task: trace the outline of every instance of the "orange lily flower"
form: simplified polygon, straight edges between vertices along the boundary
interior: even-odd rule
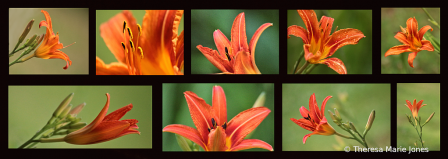
[[[320,111],[316,102],[315,94],[313,93],[310,98],[309,102],[309,106],[310,110],[309,112],[303,105],[300,109],[300,113],[304,117],[299,119],[290,118],[293,122],[305,129],[306,129],[313,132],[310,134],[305,135],[303,139],[303,140],[304,145],[308,137],[315,134],[320,135],[331,135],[335,134],[335,130],[327,123],[327,119],[325,118],[324,113],[326,102],[333,96],[327,96],[324,100],[321,107]]]
[[[197,47],[211,63],[219,69],[226,74],[261,74],[255,63],[255,48],[258,40],[262,32],[268,27],[274,25],[271,23],[266,23],[260,26],[254,34],[248,46],[247,42],[244,12],[238,15],[235,19],[232,26],[231,35],[231,40],[230,42],[224,34],[218,29],[213,34],[215,43],[218,51],[199,45]]]
[[[62,69],[67,69],[71,64],[72,63],[69,57],[63,52],[58,49],[60,49],[65,48],[62,43],[59,42],[59,37],[58,33],[54,34],[52,26],[51,18],[48,12],[43,10],[40,11],[45,15],[45,20],[44,20],[39,23],[39,28],[44,25],[46,28],[46,33],[42,43],[36,50],[33,55],[32,54],[29,58],[34,56],[39,58],[46,59],[52,59],[56,58],[65,60],[66,62],[66,66]]]
[[[194,142],[202,147],[206,151],[236,151],[253,148],[261,148],[273,151],[273,149],[271,145],[261,140],[255,139],[244,139],[249,133],[255,129],[270,112],[269,108],[261,107],[251,108],[240,113],[228,122],[227,121],[227,108],[225,95],[223,89],[219,86],[214,86],[213,91],[213,98],[212,107],[205,102],[202,98],[198,97],[195,93],[188,91],[184,93],[186,98],[192,119],[197,129],[187,126],[179,124],[175,124],[169,125],[163,128],[163,132],[170,132],[178,134]]]
[[[147,10],[141,27],[137,22],[130,11],[124,11],[111,18],[108,22],[102,24],[100,27],[101,36],[110,50],[118,61],[110,64],[106,64],[98,57],[96,57],[96,74],[99,75],[182,75],[184,60],[184,35],[182,30],[181,35],[177,35],[179,25],[183,14],[183,10]]]
[[[433,30],[431,26],[427,25],[423,27],[418,31],[418,23],[414,16],[414,18],[413,18],[409,18],[406,23],[407,25],[406,29],[400,26],[402,32],[398,32],[394,37],[402,43],[404,44],[402,45],[395,46],[391,48],[385,53],[385,57],[389,56],[390,55],[397,55],[406,52],[411,52],[408,57],[408,61],[409,65],[413,68],[413,62],[419,51],[424,50],[430,51],[434,51],[434,47],[429,40],[421,40],[423,39],[423,35],[425,34],[427,30],[431,29],[431,31]]]
[[[132,104],[123,107],[111,113],[106,116],[109,106],[110,96],[107,92],[107,101],[105,105],[97,117],[88,125],[78,130],[71,133],[64,137],[64,141],[68,143],[81,145],[88,144],[93,144],[108,141],[129,134],[141,134],[138,130],[137,124],[139,120],[133,119],[120,120],[125,114],[133,108]]]
[[[312,64],[324,64],[331,68],[340,74],[347,74],[346,68],[344,64],[340,59],[336,58],[327,58],[334,54],[336,50],[343,46],[350,44],[357,44],[360,39],[365,37],[363,33],[356,29],[349,28],[336,31],[331,35],[330,34],[332,27],[334,19],[330,17],[322,16],[320,22],[318,22],[316,13],[312,10],[297,10],[300,16],[304,22],[306,26],[307,30],[300,26],[293,25],[287,28],[288,36],[289,39],[291,35],[302,38],[304,45],[304,56],[307,61]]]
[[[417,103],[416,104],[416,100],[415,98],[412,105],[411,102],[408,100],[406,100],[407,105],[406,106],[410,109],[412,113],[414,118],[416,118],[418,116],[418,112],[420,108],[426,105],[427,104],[424,104],[422,105],[423,100],[422,100]]]

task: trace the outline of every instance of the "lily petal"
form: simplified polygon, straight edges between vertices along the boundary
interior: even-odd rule
[[[221,86],[214,86],[213,88],[213,92],[212,96],[213,100],[212,103],[213,107],[214,115],[218,117],[217,121],[219,126],[223,125],[226,121],[227,123],[227,110],[226,99],[225,94]]]
[[[402,32],[398,32],[394,37],[402,43],[406,45],[410,45],[407,39],[407,38],[406,34]]]
[[[129,127],[129,123],[125,121],[105,121],[107,122],[103,122],[91,131],[82,135],[77,136],[77,137],[73,136],[72,138],[68,137],[65,138],[65,141],[69,143],[76,144],[92,144],[106,141],[114,139],[122,132]]]
[[[411,67],[414,68],[413,63],[414,60],[417,55],[418,52],[413,52],[409,54],[408,58],[408,62]]]
[[[329,58],[319,61],[319,63],[324,64],[331,68],[335,71],[340,74],[347,74],[347,72],[346,68],[344,64],[340,59],[336,58]]]
[[[125,64],[117,62],[114,62],[110,64],[105,64],[100,58],[96,57],[96,75],[129,75],[128,67]]]
[[[245,136],[254,130],[271,111],[268,108],[264,107],[255,107],[257,108],[252,108],[244,111],[240,113],[230,120],[227,127],[226,132],[228,135],[226,136],[230,139],[231,145],[230,147],[237,145],[243,140]]]
[[[126,40],[124,36],[123,29],[123,25],[124,21],[126,21],[128,26],[134,34],[138,33],[138,29],[136,26],[137,23],[135,19],[130,11],[123,11],[110,19],[110,20],[105,23],[101,24],[100,29],[100,33],[106,45],[109,49],[114,55],[115,57],[119,62],[126,63],[125,58],[125,52],[121,43],[129,40],[130,39]],[[133,39],[134,44],[137,40],[137,38]]]
[[[226,134],[222,127],[218,126],[216,129],[210,130],[208,141],[209,141],[207,147],[208,147],[208,151],[225,151],[226,149]]]
[[[332,99],[332,96],[327,96],[323,101],[321,107],[321,114],[320,114],[322,118],[324,115],[325,107],[327,102],[331,97]]]
[[[300,109],[300,112],[303,118],[304,117],[305,118],[309,116],[309,112],[303,105]]]
[[[301,127],[305,129],[310,131],[314,131],[316,129],[313,123],[310,121],[303,118],[299,119],[290,118],[291,122],[292,121]]]
[[[328,46],[330,50],[327,52],[328,51],[324,51],[329,54],[324,57],[328,57],[333,55],[335,51],[339,49],[340,47],[351,44],[357,44],[360,39],[365,37],[363,33],[360,30],[356,29],[349,28],[347,29],[342,29],[335,32],[330,36],[330,38],[326,44],[327,48]]]
[[[229,61],[226,58],[224,59],[220,56],[216,50],[213,50],[207,47],[203,47],[202,45],[198,45],[197,47],[210,62],[216,67],[223,72],[229,72],[233,73],[234,71],[230,65]]]
[[[412,103],[408,100],[406,100],[407,105],[406,105],[411,111],[412,109]]]
[[[248,149],[255,148],[259,148],[266,149],[270,151],[273,151],[273,149],[271,145],[261,140],[255,139],[244,139],[246,140],[242,140],[242,142],[231,149],[229,150],[232,151],[236,151]]]
[[[434,47],[431,43],[430,41],[426,40],[422,40],[421,43],[422,43],[422,47],[419,49],[421,50],[434,51]]]
[[[322,117],[320,115],[319,108],[316,101],[315,94],[316,93],[313,93],[310,98],[309,101],[309,105],[310,111],[309,116],[310,114],[311,119],[321,119]],[[317,122],[319,121],[314,121]]]
[[[118,120],[122,118],[125,114],[133,108],[133,105],[131,104],[128,105],[114,111],[113,112],[108,114],[103,120],[104,121],[109,121]]]
[[[230,58],[232,58],[234,55],[232,50],[231,52],[231,47],[232,49],[230,42],[226,36],[218,29],[216,30],[215,30],[213,34],[214,40],[215,43],[219,53],[220,53],[220,55],[223,59],[227,59],[226,50],[227,47],[227,53]]]
[[[317,134],[316,132],[312,132],[312,133],[305,135],[302,140],[303,142],[303,144],[305,144],[307,139],[308,138],[312,135]]]
[[[169,132],[178,134],[188,139],[202,147],[205,151],[207,149],[205,144],[202,139],[202,137],[198,131],[198,130],[191,127],[179,124],[172,124],[163,128],[163,132]]]
[[[290,35],[294,35],[294,36],[302,38],[304,44],[308,44],[309,42],[308,38],[307,37],[307,32],[304,28],[300,26],[293,25],[287,28],[288,38],[289,40],[290,36]]]
[[[211,114],[212,112],[211,111],[212,107],[206,103],[203,99],[199,97],[194,93],[190,91],[186,91],[188,92],[184,92],[184,93],[189,109],[192,119],[199,133],[202,137],[206,143],[207,143],[209,131],[207,130],[213,128],[213,125],[210,120],[212,118]]]
[[[409,18],[406,23],[407,25],[406,30],[407,28],[407,32],[409,36],[408,37],[408,41],[413,41],[414,38],[418,38],[418,36],[419,36],[417,31],[418,29],[418,23],[416,19],[415,20],[415,16],[414,18]]]
[[[400,46],[395,46],[391,48],[385,53],[385,57],[389,56],[390,55],[397,55],[405,52],[409,52],[410,50],[409,51],[410,46],[408,45],[398,45]]]
[[[314,10],[298,10],[298,13],[304,22],[306,26],[308,33],[308,38],[309,40],[314,39],[319,39],[320,35],[320,33],[319,24],[317,20],[317,16]]]
[[[231,41],[233,52],[237,52],[236,53],[242,50],[245,51],[249,51],[248,45],[247,42],[246,30],[245,21],[245,17],[244,12],[242,12],[236,17],[233,23],[231,31]]]
[[[234,74],[260,74],[259,70],[255,68],[252,64],[249,52],[243,51],[239,51],[236,55],[234,65]]]
[[[419,35],[418,38],[420,40],[422,40],[424,35],[427,31],[427,30],[431,29],[432,32],[433,30],[433,28],[431,26],[427,25],[423,27],[419,30],[418,35]]]
[[[183,70],[184,64],[184,31],[182,31],[178,38],[177,44],[176,47],[176,56],[175,61],[176,59],[176,66],[180,69],[178,70]],[[181,73],[180,71],[178,72]]]
[[[257,67],[255,61],[255,51],[256,45],[261,34],[267,27],[274,25],[271,23],[266,23],[262,25],[256,30],[256,31],[252,37],[252,38],[249,44],[249,51],[251,55],[252,66],[254,66],[255,72],[260,72]]]
[[[323,35],[324,33],[323,37],[320,38],[324,39],[327,39],[330,35],[332,27],[333,21],[334,23],[334,18],[323,16],[322,16],[320,21],[319,24],[319,25],[322,30]]]

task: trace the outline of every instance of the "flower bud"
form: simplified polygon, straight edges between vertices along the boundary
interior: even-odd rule
[[[58,118],[62,119],[66,117],[71,109],[72,105],[70,104],[69,106],[65,107],[65,109],[59,114]]]
[[[433,112],[422,126],[423,126],[431,120],[435,113],[436,112]]]
[[[54,131],[54,129],[51,129],[42,134],[42,138],[47,138],[51,136]]]
[[[19,38],[18,43],[24,42],[23,41],[31,29],[34,22],[34,19],[32,19],[27,25],[21,36]]]
[[[412,121],[410,116],[406,114],[407,117],[409,122],[413,127],[414,125],[414,123]]]
[[[35,40],[36,42],[37,34],[36,34],[34,35],[29,39],[27,41],[24,45],[27,46],[32,46],[30,45],[34,44]]]
[[[340,115],[340,114],[336,108],[334,108],[335,116],[338,121],[342,121],[342,119]]]
[[[353,123],[351,121],[349,124],[351,129],[355,131],[356,133],[357,131]]]
[[[252,108],[264,106],[264,105],[266,98],[265,92],[262,92],[258,97],[254,104]]]
[[[67,106],[71,101],[73,97],[74,93],[72,93],[68,95],[60,104],[58,108],[54,111],[53,115],[54,117],[58,117],[62,112],[62,111],[66,109]]]
[[[40,37],[32,46],[33,51],[41,42],[43,39],[45,35],[46,34],[42,34],[42,36],[40,36]]]
[[[83,103],[79,105],[72,109],[69,113],[71,116],[76,117],[77,115],[83,108],[86,104],[87,103]]]
[[[366,134],[370,129],[374,121],[375,117],[375,110],[372,110],[371,115],[370,113],[369,118],[368,120],[364,131],[362,136],[365,137]]]
[[[344,127],[349,130],[350,129],[352,128],[348,125],[350,124],[345,123],[342,123],[343,127]]]
[[[175,134],[176,138],[177,141],[179,145],[183,151],[192,151],[191,146],[191,141],[185,138],[184,137],[177,134]]]

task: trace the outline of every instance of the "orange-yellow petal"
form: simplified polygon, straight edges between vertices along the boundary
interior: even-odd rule
[[[213,50],[207,47],[203,47],[202,45],[198,45],[197,47],[209,61],[216,67],[223,72],[229,72],[233,73],[234,72],[233,68],[230,64],[228,60],[221,57],[216,50]]]
[[[233,23],[231,31],[231,43],[234,54],[242,50],[245,51],[249,51],[249,48],[248,48],[245,24],[245,17],[244,12],[242,12],[236,17]]]
[[[209,129],[213,128],[213,125],[211,121],[212,117],[212,107],[206,103],[203,99],[199,97],[194,93],[190,91],[186,91],[188,92],[184,92],[185,97],[189,108],[190,114],[195,125],[199,133],[202,137],[204,141],[208,140]]]
[[[351,45],[357,44],[360,39],[365,37],[363,33],[359,30],[350,28],[346,29],[342,29],[335,32],[328,38],[330,38],[326,44],[326,47],[329,47],[329,51],[324,53],[327,53],[327,55],[323,55],[323,56],[328,57],[333,55],[335,51],[339,49],[341,47],[346,45],[353,44]]]
[[[260,74],[260,72],[255,67],[257,66],[252,65],[251,58],[249,52],[243,51],[239,51],[236,55],[234,65],[234,74]]]
[[[319,63],[324,64],[331,68],[335,71],[340,74],[347,74],[347,72],[346,68],[344,64],[340,59],[336,58],[329,58],[319,61]]]
[[[213,32],[214,41],[220,55],[222,59],[227,59],[231,61],[233,58],[234,54],[231,50],[232,47],[231,46],[230,42],[226,36],[218,29]]]
[[[128,67],[124,64],[122,63],[114,62],[110,64],[105,64],[100,58],[96,57],[96,75],[129,75]]]
[[[258,41],[259,38],[264,30],[269,27],[273,25],[272,23],[266,23],[262,25],[256,30],[256,31],[252,37],[249,44],[249,52],[251,56],[251,60],[253,68],[254,68],[255,72],[260,72],[257,67],[255,61],[255,51],[256,45]]]
[[[260,148],[265,149],[271,151],[273,151],[273,149],[271,145],[261,140],[255,139],[244,139],[246,140],[241,140],[243,141],[239,144],[231,148],[230,151],[238,151],[247,149],[256,148]]]
[[[421,43],[422,43],[422,47],[419,49],[421,50],[434,51],[434,47],[431,43],[430,41],[426,40],[422,40]]]
[[[418,38],[420,40],[422,40],[424,35],[425,34],[427,30],[431,29],[431,31],[433,31],[432,27],[428,25],[427,25],[423,27],[419,30],[418,35],[419,35]]]
[[[408,62],[411,67],[414,68],[413,63],[414,60],[417,55],[418,52],[413,52],[409,54],[408,58]]]
[[[227,110],[226,97],[222,87],[218,86],[214,86],[213,88],[213,92],[212,97],[213,98],[212,103],[212,107],[214,114],[218,119],[216,119],[217,122],[219,126],[220,126],[227,122]]]
[[[289,39],[290,37],[290,35],[294,35],[294,36],[302,38],[304,44],[308,44],[309,43],[307,31],[302,27],[301,26],[291,25],[293,26],[289,26],[287,30],[288,36]]]
[[[409,52],[410,46],[408,45],[398,45],[400,46],[395,46],[391,48],[385,53],[385,57],[389,56],[390,55],[397,55],[405,52]]]
[[[226,146],[226,133],[224,129],[220,126],[219,126],[214,129],[210,130],[210,132],[208,136],[208,141],[207,148],[208,146],[208,151],[224,151],[227,149]]]
[[[410,43],[407,39],[407,38],[406,34],[402,32],[398,32],[394,37],[402,43],[406,45],[410,45],[409,44],[413,42],[411,41]]]
[[[316,12],[315,14],[314,10],[298,10],[298,13],[300,17],[301,17],[305,24],[308,32],[308,38],[310,41],[314,38],[315,39],[319,39],[321,31],[320,33],[319,23],[318,22]]]
[[[205,144],[203,141],[202,137],[198,131],[198,130],[191,127],[179,124],[172,124],[163,128],[163,132],[169,132],[178,134],[188,139],[202,147],[205,151],[207,149]]]
[[[245,136],[254,130],[266,117],[271,111],[268,108],[264,107],[258,107],[254,108],[248,109],[240,113],[230,120],[227,126],[226,133],[231,143],[231,147],[237,145],[243,140]]]

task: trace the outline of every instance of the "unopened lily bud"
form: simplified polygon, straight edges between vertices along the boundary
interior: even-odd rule
[[[258,97],[254,104],[252,108],[264,106],[265,101],[266,97],[265,92],[262,92]]]
[[[87,103],[83,103],[79,105],[72,109],[69,113],[71,116],[76,117],[77,115],[83,108],[86,104]]]
[[[29,38],[25,44],[25,46],[31,46],[33,43],[34,45],[34,41],[35,42],[37,37],[38,37],[36,33],[35,35],[33,35],[30,39]]]
[[[343,127],[345,127],[347,129],[351,129],[351,126],[350,128],[349,124],[346,123],[342,123]]]
[[[414,145],[417,146],[417,144],[418,143],[414,142]]]
[[[77,123],[68,125],[68,129],[78,129],[83,127],[87,125],[85,122],[79,122]]]
[[[65,109],[59,114],[58,118],[62,119],[66,117],[71,109],[72,105],[70,104],[69,106],[65,107]]]
[[[375,117],[375,110],[372,110],[371,115],[370,113],[369,118],[366,125],[365,129],[363,133],[363,136],[367,135],[366,134],[370,129],[374,121]]]
[[[177,134],[175,134],[177,141],[179,145],[183,151],[192,151],[191,146],[191,141],[185,138],[184,137]]]
[[[336,120],[335,114],[333,114],[329,109],[328,111],[329,113],[331,118],[332,118],[335,123],[337,123],[337,118]]]
[[[336,108],[334,108],[335,116],[338,121],[342,121],[342,119],[339,112],[338,112]]]
[[[41,42],[43,39],[45,35],[44,33],[41,37],[40,35],[40,37],[32,46],[33,51]]]
[[[60,104],[58,108],[54,111],[53,115],[54,117],[58,117],[62,112],[63,111],[65,110],[67,106],[71,101],[73,97],[74,93],[72,93],[68,95]]]
[[[426,121],[423,125],[423,126],[431,120],[435,113],[436,112],[433,112]]]
[[[349,124],[351,129],[355,131],[356,133],[357,131],[353,123],[351,121]]]
[[[50,135],[54,132],[54,129],[51,129],[47,131],[43,134],[42,135],[43,138],[47,138],[51,136]]]
[[[32,19],[27,25],[21,36],[20,36],[18,41],[19,43],[23,42],[23,41],[31,29],[34,22],[34,19]]]

